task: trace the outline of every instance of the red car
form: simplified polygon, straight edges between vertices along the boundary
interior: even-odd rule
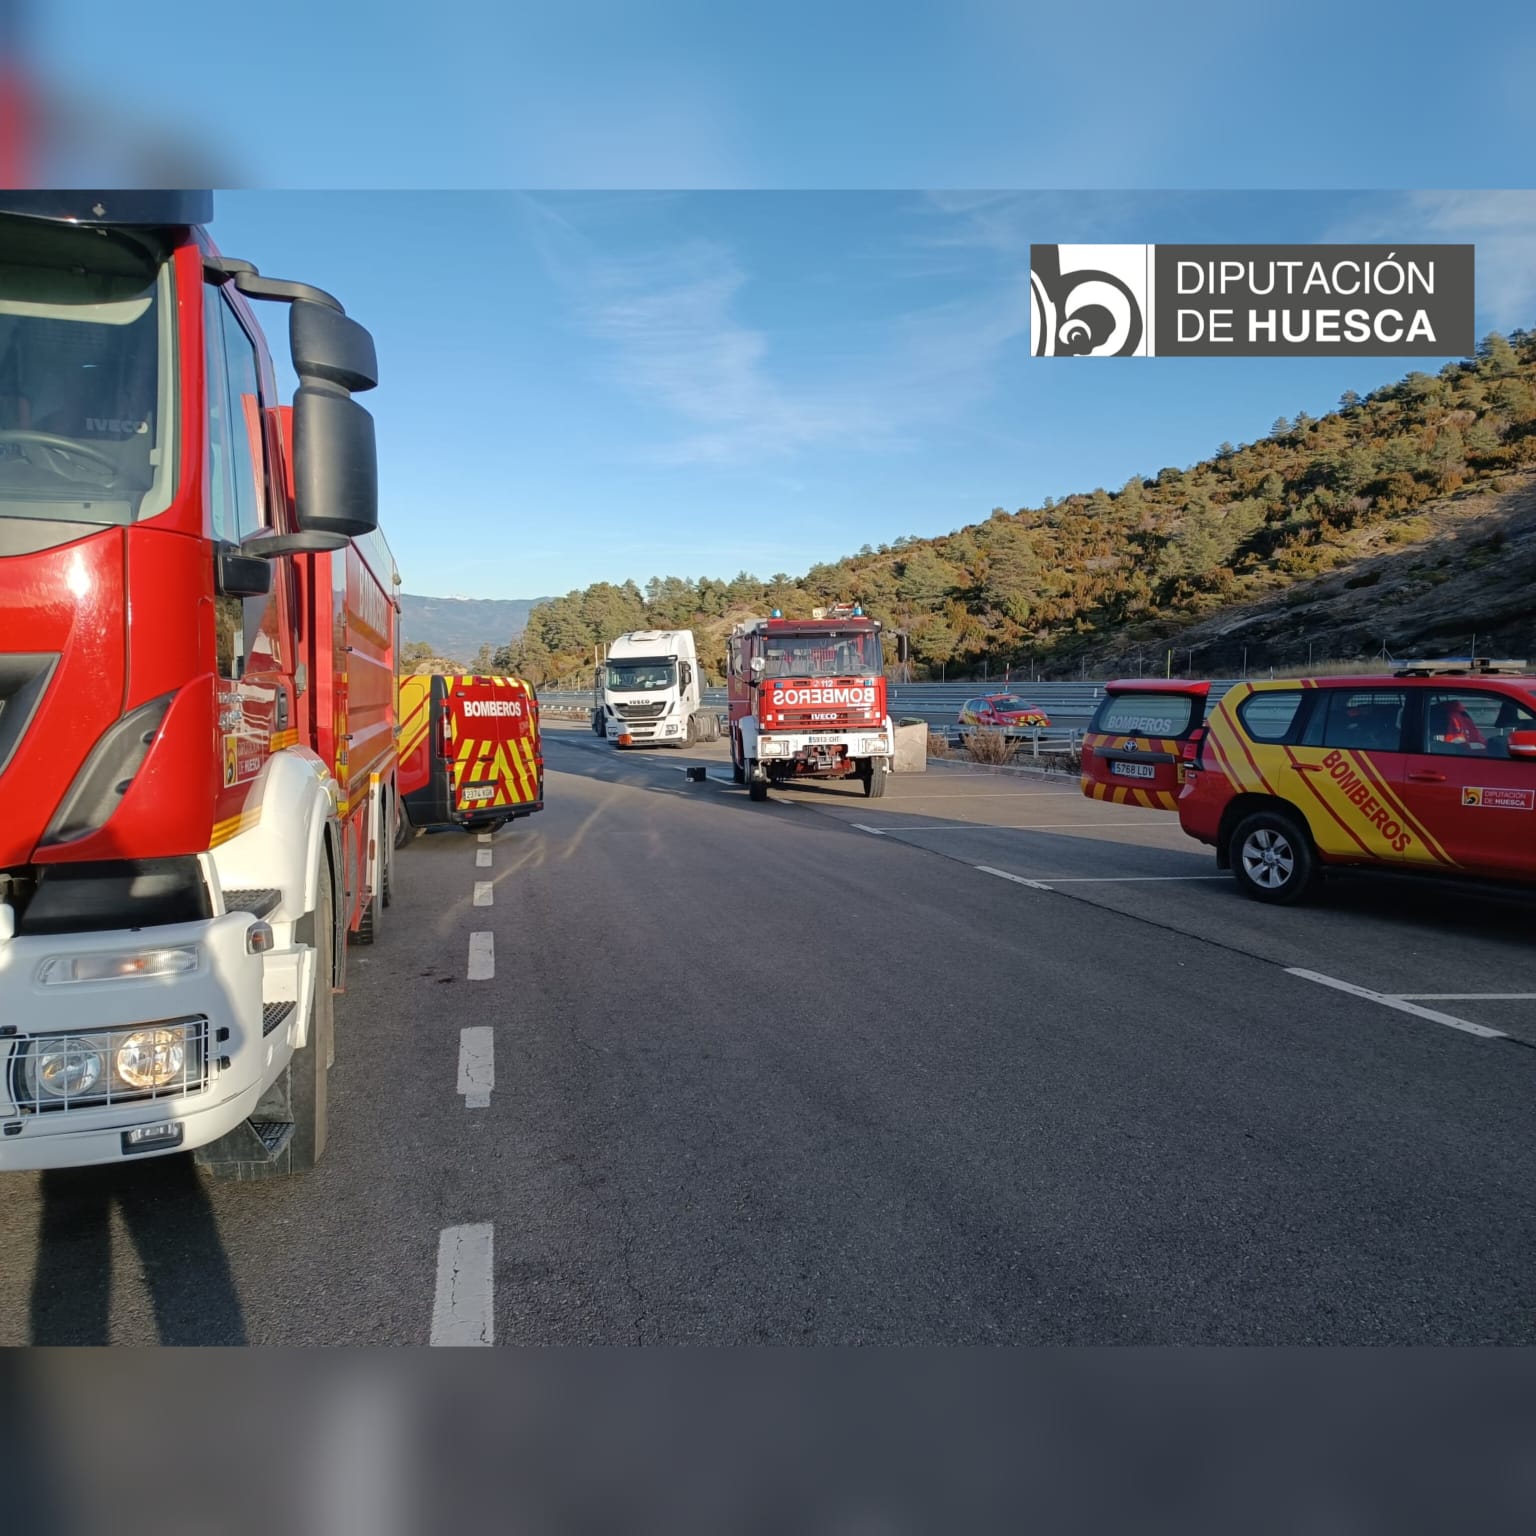
[[[1008,730],[1039,729],[1050,727],[1050,719],[1044,710],[1011,693],[1000,693],[967,700],[959,714],[959,723]]]

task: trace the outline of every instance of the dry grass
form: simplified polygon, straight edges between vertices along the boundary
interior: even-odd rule
[[[970,759],[975,762],[990,765],[1007,765],[1014,761],[1018,753],[1018,742],[1007,737],[999,730],[977,728],[967,733],[965,740],[965,750]]]
[[[927,755],[931,758],[948,758],[952,755],[948,737],[941,732],[930,729],[927,734]]]

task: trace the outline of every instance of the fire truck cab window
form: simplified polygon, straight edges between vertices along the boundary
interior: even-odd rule
[[[610,691],[621,692],[650,691],[672,687],[675,675],[675,663],[669,658],[627,658],[619,661],[610,660],[607,666],[607,686]]]
[[[1475,755],[1486,758],[1508,758],[1508,735],[1515,730],[1536,730],[1536,710],[1507,695],[1470,691],[1433,692],[1426,695],[1423,716],[1423,742],[1419,750],[1432,755]]]
[[[0,515],[123,523],[162,512],[170,503],[174,479],[173,409],[174,353],[170,269],[115,240],[70,229],[7,230],[0,251]]]
[[[1405,695],[1402,690],[1353,691],[1341,688],[1325,690],[1305,734],[1305,745],[1350,750],[1395,752],[1401,750],[1402,723]]]
[[[828,677],[865,675],[877,672],[880,666],[879,637],[871,633],[844,635],[819,633],[810,635],[773,635],[768,638],[764,652],[766,677]]]

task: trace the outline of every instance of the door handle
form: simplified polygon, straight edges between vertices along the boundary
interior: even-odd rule
[[[1432,771],[1415,771],[1407,774],[1408,780],[1413,782],[1436,783],[1445,782],[1447,776],[1443,773]]]
[[[1293,771],[1313,773],[1321,771],[1322,764],[1312,763],[1295,763],[1291,764]]]

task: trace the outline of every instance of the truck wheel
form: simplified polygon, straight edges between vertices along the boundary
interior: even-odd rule
[[[1314,885],[1318,865],[1309,836],[1296,820],[1283,812],[1264,810],[1244,818],[1234,830],[1228,844],[1230,864],[1239,888],[1251,898],[1273,904],[1289,904],[1301,900]]]
[[[605,721],[602,711],[593,710],[591,723],[593,732],[596,736],[602,737],[605,733]]]
[[[353,941],[360,945],[372,945],[376,943],[378,931],[382,923],[382,888],[376,888],[371,894],[362,911]]]
[[[695,719],[691,714],[687,720],[684,739],[681,745],[683,749],[690,749],[695,746],[698,740],[698,727]]]
[[[334,995],[331,989],[334,967],[333,894],[329,874],[323,870],[314,921],[315,975],[312,1011],[305,1047],[293,1054],[288,1066],[288,1097],[294,1128],[287,1150],[289,1172],[309,1170],[321,1160],[328,1138],[328,1069],[334,1054]]]
[[[749,799],[754,802],[762,802],[768,799],[769,781],[764,777],[751,777],[748,782],[749,792]]]
[[[883,797],[889,772],[874,759],[867,759],[859,771],[865,797],[870,798]]]
[[[382,903],[385,908],[392,904],[392,886],[393,854],[398,844],[398,830],[395,837],[384,840],[381,850],[381,873]],[[398,809],[394,815],[398,823]]]
[[[394,845],[395,849],[402,849],[411,839],[413,830],[406,812],[404,808],[397,799],[395,807],[395,824]]]
[[[733,731],[731,744],[732,750],[732,769],[733,781],[739,785],[746,782],[746,774],[745,769],[738,757],[737,753],[739,742]]]

